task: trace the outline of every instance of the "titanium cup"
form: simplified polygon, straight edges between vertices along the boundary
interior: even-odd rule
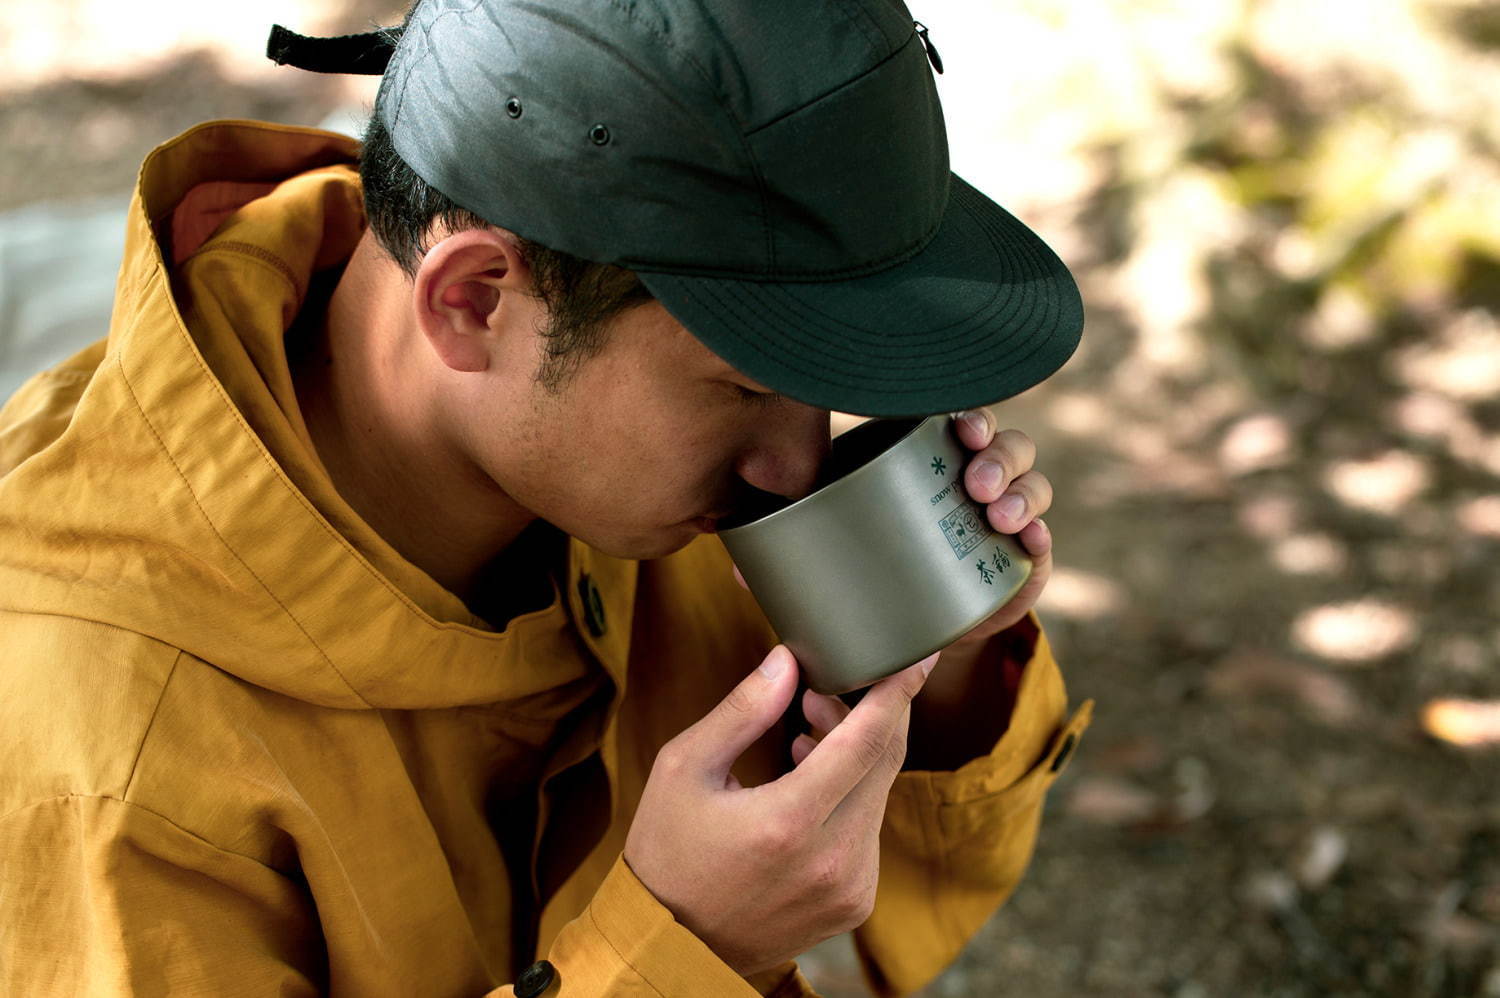
[[[970,500],[960,480],[972,455],[957,438],[952,417],[941,415],[920,419],[870,420],[835,438],[814,492],[795,502],[743,511],[720,527],[719,535],[772,625],[797,658],[812,689],[836,695],[866,686],[941,650],[987,618],[1013,597],[1030,575],[1032,564],[1014,537],[993,532],[982,506]]]

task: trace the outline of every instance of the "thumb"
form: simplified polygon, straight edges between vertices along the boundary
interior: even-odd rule
[[[707,777],[717,785],[727,777],[734,762],[782,716],[790,705],[796,691],[798,670],[795,658],[786,646],[778,644],[752,672],[703,718],[685,732],[692,754]]]

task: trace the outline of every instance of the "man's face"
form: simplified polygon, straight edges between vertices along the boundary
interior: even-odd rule
[[[540,359],[540,337],[505,348],[505,418],[470,422],[471,454],[512,499],[560,529],[611,555],[642,559],[660,557],[679,549],[708,526],[699,519],[725,517],[752,488],[798,498],[810,491],[830,445],[830,413],[765,391],[707,349],[656,302],[628,309],[611,321],[603,351],[583,363],[555,397],[528,378],[522,386],[518,376],[535,372]]]

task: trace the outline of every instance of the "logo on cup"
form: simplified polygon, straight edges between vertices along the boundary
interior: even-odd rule
[[[986,540],[989,534],[989,529],[980,511],[970,503],[963,503],[941,519],[938,524],[957,558],[962,559]]]

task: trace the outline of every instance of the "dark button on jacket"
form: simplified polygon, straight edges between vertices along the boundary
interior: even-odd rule
[[[559,977],[554,966],[548,960],[541,960],[530,966],[519,975],[513,988],[516,998],[538,998],[544,994]]]
[[[604,605],[600,592],[590,576],[585,574],[580,576],[577,586],[584,613],[585,623],[594,638],[602,637],[606,631],[607,625]]]

